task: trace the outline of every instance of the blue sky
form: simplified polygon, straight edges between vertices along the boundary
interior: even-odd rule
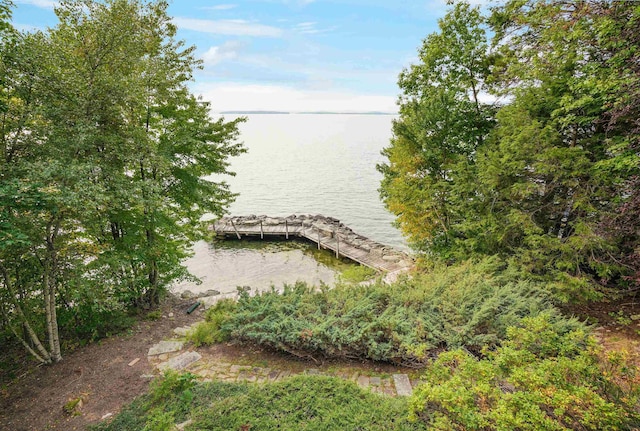
[[[178,37],[197,47],[197,53],[204,61],[204,69],[196,74],[192,90],[211,102],[214,111],[237,110],[335,111],[396,111],[397,77],[401,70],[415,60],[417,50],[423,38],[437,29],[437,19],[443,16],[446,10],[445,0],[242,0],[174,0],[168,9],[179,29]],[[26,30],[54,26],[57,22],[53,10],[55,0],[15,0],[14,26]]]

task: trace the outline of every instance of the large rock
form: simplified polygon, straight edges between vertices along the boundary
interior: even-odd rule
[[[199,293],[197,296],[197,298],[220,295],[221,292],[217,290],[213,289],[210,289],[205,292]]]
[[[148,356],[154,356],[178,351],[182,349],[184,345],[184,341],[162,341],[157,344],[151,347],[148,352]]]
[[[186,368],[192,364],[200,360],[202,357],[199,353],[191,351],[189,352],[185,352],[177,356],[159,364],[158,367],[159,370],[164,371],[170,369],[178,371]]]
[[[184,290],[181,294],[181,298],[184,299],[189,299],[194,297],[195,296],[194,293],[189,290]]]

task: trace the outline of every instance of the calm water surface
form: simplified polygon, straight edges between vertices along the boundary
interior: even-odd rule
[[[338,218],[357,232],[385,244],[401,247],[405,244],[401,235],[392,225],[394,218],[384,207],[377,192],[382,178],[375,165],[382,162],[381,150],[389,144],[393,116],[348,115],[250,115],[247,123],[241,125],[242,138],[249,152],[233,160],[231,167],[238,175],[227,180],[233,191],[241,194],[230,208],[231,215],[266,214],[276,216],[285,216],[293,213],[321,214]]]
[[[321,214],[337,218],[357,232],[384,244],[406,249],[406,245],[398,230],[392,224],[394,218],[383,206],[378,193],[381,176],[376,169],[376,164],[383,161],[380,151],[389,143],[393,116],[351,115],[250,115],[247,122],[241,125],[241,138],[249,152],[232,160],[231,170],[238,174],[234,177],[216,177],[215,180],[225,179],[239,196],[229,209],[231,215],[265,214],[273,216],[284,216],[292,214]],[[190,270],[204,281],[199,287],[187,282],[177,286],[177,290],[189,289],[196,292],[214,289],[223,292],[233,291],[238,286],[247,285],[261,289],[302,280],[317,285],[320,281],[330,284],[334,281],[336,272],[300,247],[283,250],[279,247],[244,248],[198,243],[194,248],[195,256],[186,262]],[[227,116],[229,120],[237,117]]]

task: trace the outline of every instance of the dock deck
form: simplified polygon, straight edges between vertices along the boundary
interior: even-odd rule
[[[389,273],[399,273],[407,270],[413,266],[413,260],[409,255],[403,252],[376,242],[357,234],[338,220],[330,217],[320,216],[293,215],[286,217],[252,216],[244,217],[225,217],[215,222],[213,228],[217,236],[241,238],[248,237],[278,237],[287,239],[298,238],[304,238],[317,244],[319,248],[333,251],[337,257],[342,256],[373,269]]]

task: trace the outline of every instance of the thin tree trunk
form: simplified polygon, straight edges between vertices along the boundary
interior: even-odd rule
[[[8,325],[16,337],[20,340],[30,353],[31,353],[40,361],[44,363],[51,363],[52,359],[50,354],[46,349],[29,323],[17,299],[7,271],[4,266],[0,265],[0,269],[2,272],[9,295],[22,324],[35,348],[38,350],[39,354],[35,353],[25,340],[15,330],[11,324],[9,317],[4,307],[0,307],[6,320]]]
[[[51,363],[51,357],[44,357],[40,355],[35,351],[33,349],[27,342],[23,337],[21,337],[10,322],[9,320],[9,316],[7,316],[4,307],[0,306],[0,307],[7,322],[7,325],[16,338],[17,338],[30,354],[36,358],[40,362],[46,364]]]
[[[57,272],[58,268],[57,257],[57,252],[55,247],[55,243],[59,229],[59,225],[56,220],[55,225],[50,227],[47,237],[47,254],[44,269],[43,287],[45,298],[45,305],[47,322],[47,331],[52,361],[57,362],[62,359],[61,354],[59,335],[59,330],[57,320],[56,302]]]
[[[52,361],[57,362],[62,359],[59,334],[59,329],[57,319],[56,301],[55,288],[55,284],[51,289],[50,295],[51,321],[51,336],[53,340]]]

